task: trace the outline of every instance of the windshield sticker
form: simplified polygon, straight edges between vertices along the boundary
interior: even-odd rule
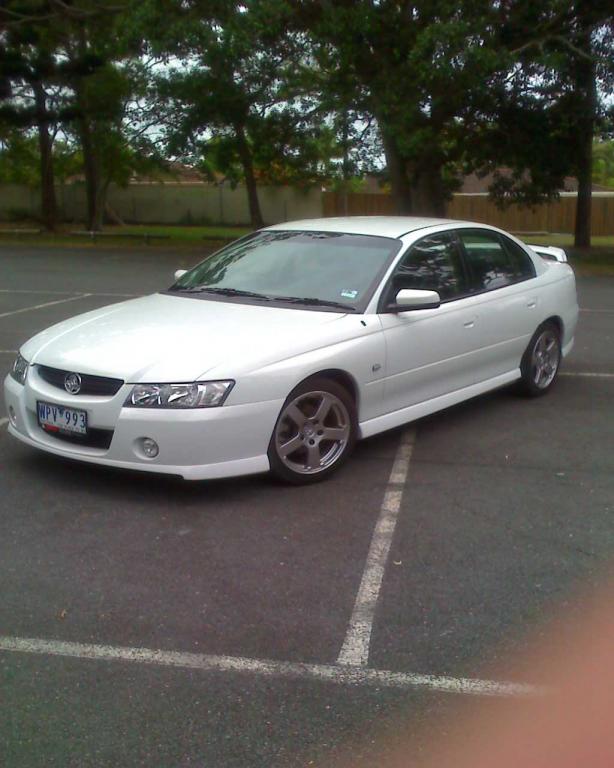
[[[343,289],[340,294],[343,298],[354,299],[358,296],[359,291],[357,290]]]

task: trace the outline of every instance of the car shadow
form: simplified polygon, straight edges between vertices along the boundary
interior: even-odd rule
[[[65,492],[72,493],[76,488],[101,498],[126,502],[137,501],[156,507],[171,501],[180,506],[189,506],[194,503],[207,505],[219,502],[243,503],[258,500],[258,504],[273,495],[285,494],[292,503],[300,504],[307,498],[322,494],[321,488],[326,485],[332,492],[355,483],[356,472],[371,471],[383,476],[392,463],[401,430],[397,429],[358,443],[348,461],[334,474],[321,483],[304,486],[295,486],[281,481],[268,473],[247,476],[193,481],[187,481],[178,476],[124,469],[82,462],[38,451],[22,446],[14,446],[11,459],[15,473],[19,474],[23,481],[41,483],[49,493]]]
[[[392,466],[401,434],[410,425],[404,425],[358,442],[351,457],[340,470],[322,483],[312,486],[293,486],[279,481],[267,473],[249,476],[186,482],[179,476],[142,472],[79,462],[23,447],[15,448],[12,458],[15,470],[25,478],[34,478],[48,489],[71,491],[76,487],[104,498],[121,498],[125,501],[138,500],[156,506],[162,501],[171,499],[178,504],[203,503],[214,503],[218,501],[245,501],[272,493],[287,493],[297,500],[313,494],[315,488],[322,485],[343,487],[356,481],[356,473],[377,472],[378,483]],[[536,401],[519,396],[513,385],[480,396],[425,417],[412,423],[414,429],[436,428],[464,422],[471,424],[477,414],[494,413],[503,407],[509,407],[513,401],[538,405]]]
[[[179,476],[129,470],[77,461],[24,448],[20,456],[15,458],[19,470],[43,483],[47,489],[54,486],[60,489],[74,489],[76,485],[98,495],[114,497],[121,496],[126,500],[157,501],[171,498],[185,501],[226,496],[240,497],[253,493],[255,488],[268,482],[266,475],[199,481],[186,481]]]

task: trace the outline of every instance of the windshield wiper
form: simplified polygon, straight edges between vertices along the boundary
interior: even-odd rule
[[[347,312],[353,312],[357,310],[354,306],[345,304],[338,302],[325,300],[314,297],[301,297],[268,295],[250,291],[231,288],[218,288],[214,286],[199,286],[189,287],[173,286],[171,290],[176,290],[188,293],[208,293],[225,296],[231,296],[252,298],[264,301],[278,301],[309,306],[319,306],[337,308]]]
[[[178,289],[191,293],[200,293],[202,292],[225,296],[232,296],[254,298],[261,300],[270,301],[271,297],[265,294],[232,288],[220,288],[204,286],[182,288]]]
[[[338,302],[320,299],[313,297],[274,296],[274,298],[279,301],[310,306],[323,306],[342,309],[347,312],[352,312],[356,311],[356,307]]]

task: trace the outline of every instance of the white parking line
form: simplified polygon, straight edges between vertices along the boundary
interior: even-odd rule
[[[608,309],[598,309],[580,308],[580,312],[587,313],[604,313],[609,314],[614,313],[614,310]]]
[[[297,679],[313,679],[345,685],[388,687],[405,689],[417,687],[449,693],[506,697],[540,695],[545,690],[528,684],[397,672],[360,667],[314,664],[179,652],[127,647],[122,647],[28,638],[0,636],[0,651],[14,652],[84,659],[128,662],[186,669],[256,674],[260,676]]]
[[[415,435],[415,429],[409,429],[404,432],[399,445],[371,542],[360,586],[357,595],[345,638],[337,660],[338,664],[354,666],[366,666],[368,661],[371,637],[376,607],[402,499],[404,485],[407,477]]]
[[[84,293],[66,298],[57,300],[15,310],[3,313],[0,314],[0,318],[11,316],[17,314],[35,310],[43,308],[84,298],[91,296],[89,293]]]
[[[17,353],[17,350],[0,350],[0,354],[12,355]]]
[[[92,293],[88,295],[94,296],[109,297],[132,298],[141,296],[144,294],[129,293],[105,292],[99,293]]]
[[[74,295],[78,293],[74,291],[58,291],[42,289],[41,290],[29,289],[0,289],[0,294],[39,294],[62,295]]]
[[[4,417],[0,417],[0,427],[2,427],[6,424],[8,423],[8,418]]]
[[[76,291],[63,291],[45,290],[23,289],[0,289],[0,294],[36,294],[41,295],[45,294],[54,295],[74,296],[83,295]],[[104,296],[133,297],[141,294],[128,293],[103,292],[99,293],[88,293],[87,296]]]
[[[599,378],[614,378],[614,373],[590,372],[563,371],[562,371],[559,375],[569,377],[576,377]]]

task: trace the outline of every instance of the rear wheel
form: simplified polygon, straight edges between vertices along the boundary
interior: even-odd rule
[[[557,375],[561,360],[561,349],[560,330],[554,322],[547,322],[538,328],[526,350],[521,363],[521,387],[523,392],[530,396],[539,396],[545,394],[553,385]]]
[[[319,377],[313,377],[300,384],[290,393],[279,415],[269,445],[268,454],[272,472],[279,478],[295,484],[313,483],[324,479],[341,466],[351,451],[356,439],[356,409],[352,398],[345,388],[335,381]]]

